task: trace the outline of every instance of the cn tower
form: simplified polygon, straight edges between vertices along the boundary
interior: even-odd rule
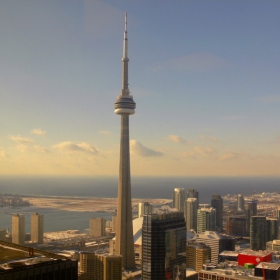
[[[125,15],[125,24],[123,48],[122,69],[122,86],[121,95],[118,96],[114,104],[115,108],[115,113],[121,115],[121,128],[120,151],[119,176],[118,185],[118,194],[117,217],[116,234],[115,253],[122,256],[122,264],[125,269],[130,269],[135,267],[134,242],[133,236],[132,215],[131,190],[130,165],[129,131],[129,115],[134,114],[136,105],[129,91],[128,84],[128,64],[129,60],[127,54],[128,45],[127,32],[127,12]]]

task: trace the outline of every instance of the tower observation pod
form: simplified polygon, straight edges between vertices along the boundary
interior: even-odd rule
[[[134,101],[133,100],[133,96],[130,95],[128,84],[128,65],[129,59],[127,55],[128,44],[127,33],[127,12],[125,15],[125,28],[124,35],[123,52],[123,56],[122,60],[123,64],[122,71],[123,80],[122,85],[121,95],[118,96],[117,99],[114,104],[115,106],[115,113],[118,114],[130,114],[128,115],[134,114],[136,105]]]

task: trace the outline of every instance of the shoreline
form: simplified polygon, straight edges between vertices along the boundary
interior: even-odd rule
[[[81,212],[89,212],[112,213],[116,211],[117,207],[117,198],[113,198],[87,197],[88,198],[80,197],[67,197],[51,196],[53,197],[47,196],[24,196],[24,198],[30,202],[32,207],[45,208],[57,209],[59,210]],[[164,205],[170,203],[172,199],[132,199],[132,208],[137,207],[139,202],[144,202],[142,201],[148,202],[153,205]]]

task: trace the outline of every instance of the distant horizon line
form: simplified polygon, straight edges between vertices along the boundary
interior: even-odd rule
[[[280,180],[280,175],[257,175],[259,176],[253,175],[189,175],[185,176],[181,175],[134,175],[130,177],[133,178],[144,178],[142,177],[149,178],[279,178]],[[70,174],[48,174],[50,175],[42,174],[0,174],[0,178],[3,177],[51,177],[55,178],[60,177],[74,177],[95,178],[118,178],[118,175],[88,175],[82,174],[84,175]]]

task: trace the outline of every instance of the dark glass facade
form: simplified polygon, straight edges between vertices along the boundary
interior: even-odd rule
[[[216,225],[218,233],[223,231],[223,200],[221,196],[221,195],[214,194],[216,195],[212,195],[211,202],[211,207],[215,208],[216,210]]]
[[[249,235],[250,235],[250,225],[251,217],[257,215],[257,200],[253,200],[251,201],[247,201],[245,204],[245,209],[246,225],[246,234]]]
[[[259,250],[265,250],[266,248],[267,234],[267,224],[266,217],[257,216],[253,216],[251,217],[250,230],[250,249],[258,251]]]
[[[143,217],[142,236],[142,280],[154,280],[173,279],[173,273],[175,265],[180,265],[186,262],[186,228],[184,216],[183,212],[171,212],[173,213],[155,214],[147,215]]]

